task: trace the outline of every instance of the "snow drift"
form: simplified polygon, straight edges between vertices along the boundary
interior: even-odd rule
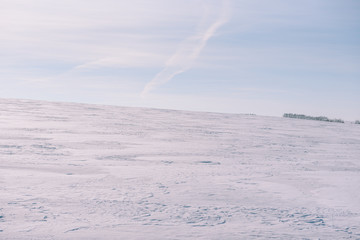
[[[258,116],[180,111],[35,101],[0,99],[0,239],[233,239],[261,239],[322,238],[327,239],[360,238],[360,126],[348,123],[342,124]]]

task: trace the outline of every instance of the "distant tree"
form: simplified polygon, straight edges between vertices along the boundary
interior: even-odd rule
[[[303,114],[299,114],[285,113],[283,116],[283,117],[290,118],[304,119],[309,120],[315,120],[319,121],[334,122],[343,123],[345,122],[341,119],[330,119],[324,116],[312,117],[314,116],[308,116]]]
[[[358,119],[357,121],[356,119],[355,124],[360,124],[360,121]]]
[[[334,122],[343,123],[345,122],[341,119],[331,119],[330,122]]]

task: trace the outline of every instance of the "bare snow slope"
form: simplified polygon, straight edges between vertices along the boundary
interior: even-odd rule
[[[294,239],[309,238],[338,239],[347,238],[360,239],[360,126],[348,123],[344,124],[255,116],[177,111],[34,101],[0,99],[0,239],[245,239]]]

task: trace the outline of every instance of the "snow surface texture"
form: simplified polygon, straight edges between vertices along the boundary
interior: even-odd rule
[[[348,123],[343,124],[259,116],[178,111],[33,101],[0,99],[0,239],[245,239],[318,239],[360,239],[360,126]]]

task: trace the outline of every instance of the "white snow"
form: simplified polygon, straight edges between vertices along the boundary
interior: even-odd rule
[[[270,239],[338,239],[347,238],[360,239],[360,126],[348,123],[343,124],[259,116],[193,112],[49,102],[22,100],[0,99],[0,239]]]

